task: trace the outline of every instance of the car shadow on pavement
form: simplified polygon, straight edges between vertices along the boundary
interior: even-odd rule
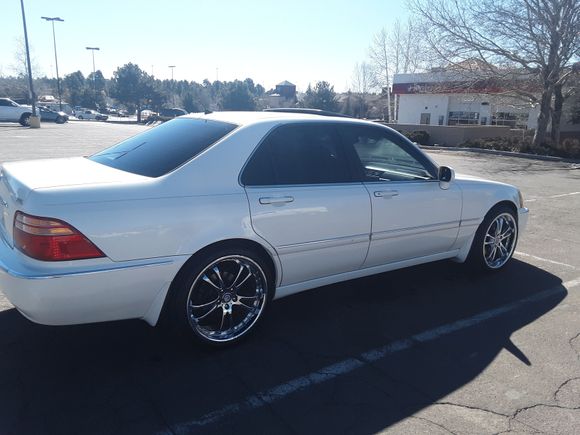
[[[274,302],[256,332],[237,347],[214,350],[191,345],[136,320],[66,327],[49,327],[32,324],[12,309],[0,313],[0,433],[69,434],[94,433],[118,434],[193,433],[342,433],[365,434],[378,432],[410,416],[475,379],[504,348],[515,356],[513,364],[533,365],[538,363],[509,340],[513,333],[557,306],[568,294],[558,277],[515,259],[501,272],[477,277],[462,266],[448,262],[435,263],[328,286]]]

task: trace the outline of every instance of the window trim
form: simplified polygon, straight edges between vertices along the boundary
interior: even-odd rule
[[[244,188],[256,189],[288,188],[304,187],[325,186],[352,185],[360,185],[361,181],[357,181],[358,175],[354,169],[351,160],[349,156],[349,152],[340,133],[337,128],[341,123],[318,120],[309,121],[299,120],[294,121],[284,121],[274,126],[264,134],[262,138],[254,148],[239,172],[238,179],[239,185]],[[338,140],[338,144],[341,149],[345,159],[348,173],[351,180],[347,181],[322,183],[282,184],[259,185],[245,184],[242,179],[245,171],[250,162],[258,151],[271,136],[278,130],[291,125],[293,126],[300,125],[306,126],[309,125],[328,126],[332,129]]]
[[[355,180],[362,183],[370,183],[374,184],[379,183],[409,183],[438,181],[438,173],[439,167],[431,160],[415,145],[407,138],[395,130],[379,124],[375,125],[360,124],[354,123],[341,123],[341,124],[380,131],[385,137],[396,145],[401,147],[405,151],[423,165],[432,178],[429,180],[407,180],[385,181],[378,180],[374,181],[365,179],[364,168],[357,153],[352,144],[347,144],[345,139],[341,133],[341,140],[343,141],[349,160],[352,160],[352,165],[356,166],[356,176]]]

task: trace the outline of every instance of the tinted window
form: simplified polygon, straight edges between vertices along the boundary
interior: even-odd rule
[[[418,180],[428,180],[434,178],[434,170],[427,160],[417,149],[406,143],[398,136],[382,129],[369,127],[355,126],[341,126],[340,131],[342,136],[353,155],[363,175],[364,181],[395,181]]]
[[[247,185],[275,185],[312,184],[346,182],[352,181],[340,140],[331,124],[291,124],[275,129],[260,146],[249,162],[242,176],[242,182]]]
[[[88,159],[125,171],[151,177],[156,177],[166,174],[192,158],[233,130],[236,126],[232,124],[208,120],[192,119],[175,119],[137,135],[92,156]]]
[[[1,100],[0,98],[0,106],[5,106],[3,107],[11,106],[13,105],[8,101],[6,100]]]

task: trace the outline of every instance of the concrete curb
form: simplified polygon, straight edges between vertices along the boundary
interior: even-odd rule
[[[422,149],[427,150],[455,151],[462,152],[470,152],[475,153],[496,155],[529,159],[534,160],[547,161],[571,163],[580,163],[580,160],[550,156],[538,155],[515,152],[485,149],[480,148],[462,147],[428,146],[430,145],[419,145]]]
[[[134,125],[140,125],[140,124],[144,125],[146,124],[140,123],[139,123],[136,121],[128,121],[110,120],[106,120],[105,123],[117,124]]]

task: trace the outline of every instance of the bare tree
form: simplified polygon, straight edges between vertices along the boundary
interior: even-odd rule
[[[389,28],[383,28],[374,35],[369,51],[369,55],[373,71],[373,85],[386,92],[387,100],[387,111],[388,121],[392,120],[391,88],[394,75],[401,73],[413,73],[426,67],[430,62],[430,54],[422,38],[418,37],[419,30],[411,20],[404,24],[398,20]]]
[[[26,48],[25,43],[23,38],[15,38],[14,63],[10,66],[13,73],[14,74],[19,77],[27,77],[28,73],[26,57]],[[33,51],[33,47],[30,47],[31,67],[33,73],[33,77],[36,78],[40,76],[41,72],[36,58]]]
[[[352,88],[354,92],[365,95],[369,93],[372,87],[373,80],[372,71],[371,65],[366,62],[361,62],[360,64],[356,63],[353,71],[352,80]]]
[[[563,84],[568,76],[566,72],[573,60],[579,56],[580,0],[410,0],[412,9],[420,17],[425,28],[425,36],[432,48],[442,60],[459,68],[464,68],[468,65],[476,65],[480,73],[505,80],[506,71],[513,79],[515,93],[539,104],[539,112],[533,144],[545,143],[552,102],[556,87]],[[536,82],[537,90],[532,85]]]

